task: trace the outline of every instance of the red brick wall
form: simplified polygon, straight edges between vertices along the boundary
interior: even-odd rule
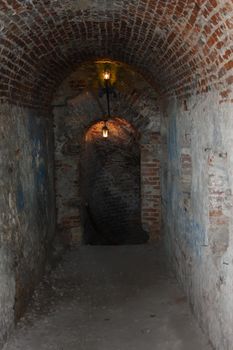
[[[182,98],[195,92],[206,92],[211,87],[218,87],[223,101],[232,99],[231,89],[232,77],[232,38],[230,34],[232,27],[232,15],[233,5],[231,0],[201,0],[187,1],[181,0],[167,1],[137,0],[139,1],[122,0],[106,2],[100,1],[75,1],[71,0],[55,1],[50,0],[30,1],[10,1],[2,0],[0,6],[2,35],[1,39],[0,76],[1,80],[0,91],[1,99],[39,107],[49,105],[54,90],[74,66],[91,58],[108,57],[131,64],[144,74],[155,85],[162,91],[168,94],[175,94]]]
[[[56,133],[56,164],[56,188],[58,229],[64,243],[67,244],[75,244],[80,242],[83,231],[83,228],[80,216],[81,204],[80,181],[80,148],[79,139],[74,136],[83,132],[81,127],[72,123],[73,117],[61,112],[55,117]],[[140,145],[140,151],[141,167],[140,171],[141,181],[141,215],[142,225],[145,231],[149,233],[150,240],[155,240],[161,238],[161,200],[160,177],[160,163],[161,143],[160,134],[156,132],[151,133],[147,131],[141,136]],[[72,128],[73,137],[67,140],[64,132],[70,128],[70,123],[73,124]],[[64,144],[61,148],[61,138]]]
[[[80,209],[81,201],[79,171],[80,167],[80,154],[85,133],[89,126],[97,122],[102,116],[106,108],[106,99],[98,97],[95,83],[90,92],[85,86],[84,92],[82,80],[86,82],[90,80],[98,82],[95,62],[90,62],[83,65],[71,74],[63,83],[57,91],[54,102],[55,106],[54,113],[55,137],[56,181],[57,214],[58,226],[60,233],[66,242],[75,242],[79,241],[83,231],[80,219]],[[112,115],[117,116],[130,123],[137,132],[137,138],[140,145],[141,161],[141,187],[142,213],[141,218],[144,228],[150,235],[151,240],[157,238],[160,233],[160,173],[159,169],[160,149],[160,128],[161,114],[158,95],[142,77],[124,65],[112,63],[112,70],[117,72],[117,81],[115,86],[116,96],[111,99],[111,107]],[[153,167],[149,167],[152,161]]]

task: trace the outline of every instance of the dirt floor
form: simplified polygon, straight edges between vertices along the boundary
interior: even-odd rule
[[[56,269],[46,277],[37,290],[25,316],[19,323],[17,328],[4,350],[40,350],[44,349],[59,350],[211,350],[207,340],[197,325],[191,313],[185,298],[173,276],[167,271],[165,259],[158,248],[148,245],[138,246],[84,246],[66,253],[62,261]]]

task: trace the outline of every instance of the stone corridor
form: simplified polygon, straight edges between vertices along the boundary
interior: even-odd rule
[[[214,350],[233,350],[233,88],[233,0],[0,0],[0,349],[15,350],[129,350],[202,350],[212,346]],[[55,258],[62,261],[50,274],[45,273]],[[156,247],[160,242],[164,248],[163,254]]]
[[[33,301],[4,350],[167,350],[211,350],[207,339],[200,330],[191,313],[185,297],[166,265],[165,258],[160,248],[152,245],[141,245],[139,246],[84,246],[66,253],[61,263],[51,273],[46,276],[34,295]]]

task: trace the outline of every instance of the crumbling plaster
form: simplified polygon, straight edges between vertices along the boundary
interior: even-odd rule
[[[44,118],[35,111],[6,105],[2,105],[0,111],[0,137],[1,141],[0,152],[0,193],[0,205],[1,209],[0,218],[0,295],[0,348],[3,343],[14,322],[23,312],[35,286],[41,278],[47,258],[47,253],[54,235],[54,225],[55,219],[53,191],[53,157],[52,153],[53,147],[51,120]]]
[[[182,103],[174,99],[166,106],[163,124],[168,126],[166,138],[167,136],[167,150],[164,154],[168,162],[163,164],[166,169],[167,177],[164,181],[162,193],[163,211],[163,221],[165,229],[165,242],[171,263],[188,296],[194,312],[203,328],[208,334],[215,348],[219,350],[231,350],[233,341],[232,325],[233,321],[233,301],[232,286],[233,264],[232,205],[233,175],[233,130],[232,107],[230,103],[219,104],[219,93],[211,92],[202,96],[197,95]],[[188,209],[184,204],[185,194],[182,187],[181,174],[181,160],[182,150],[187,146],[185,141],[187,137],[191,139],[189,149],[192,161],[192,172],[190,188],[190,201]],[[220,160],[220,166],[212,167],[215,157],[225,160]],[[224,235],[224,230],[230,231]]]

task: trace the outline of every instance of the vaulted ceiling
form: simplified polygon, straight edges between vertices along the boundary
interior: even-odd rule
[[[179,97],[188,95],[194,91],[203,92],[212,87],[218,88],[223,98],[228,98],[231,92],[230,85],[233,81],[231,70],[233,66],[232,58],[233,46],[233,0],[78,0],[0,0],[0,92],[1,100],[36,107],[42,104],[49,105],[53,92],[60,82],[76,67],[82,62],[98,58],[108,58],[124,62],[132,66],[158,87],[162,93],[169,94],[176,93]]]

